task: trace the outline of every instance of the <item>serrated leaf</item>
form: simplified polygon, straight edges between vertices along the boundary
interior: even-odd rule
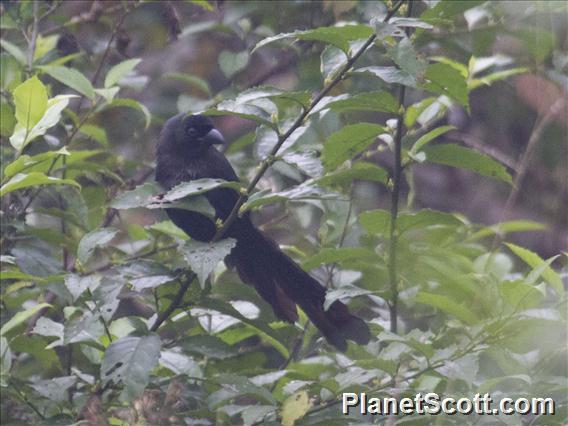
[[[344,285],[339,288],[328,291],[325,296],[324,309],[327,310],[334,302],[338,300],[342,300],[346,298],[352,298],[364,295],[374,294],[375,292],[368,290],[363,289],[352,285]]]
[[[398,102],[389,92],[380,92],[368,92],[355,95],[347,99],[334,101],[326,105],[326,107],[338,112],[349,111],[371,111],[395,113],[398,113]]]
[[[376,258],[376,254],[372,251],[363,247],[343,247],[341,248],[323,248],[318,253],[304,261],[302,265],[305,270],[311,270],[323,264],[327,264],[356,259],[369,260]]]
[[[379,125],[368,123],[361,123],[346,126],[331,135],[325,143],[322,155],[322,160],[326,170],[334,170],[345,161],[352,158],[364,150],[373,143],[379,134],[386,132],[385,128]]]
[[[141,58],[135,58],[126,60],[115,65],[107,72],[104,83],[104,88],[109,88],[120,82],[120,79],[130,72],[141,62]]]
[[[323,27],[302,31],[296,31],[289,33],[280,34],[263,39],[255,46],[251,53],[264,46],[274,42],[289,39],[293,39],[319,41],[335,46],[347,54],[349,53],[349,41],[368,38],[372,33],[372,29],[366,25],[346,25],[334,27]]]
[[[23,173],[19,173],[15,175],[6,183],[0,188],[0,197],[2,197],[10,192],[32,186],[51,185],[71,185],[80,188],[80,185],[75,181],[71,179],[63,179],[47,176],[45,174],[38,172],[34,172],[27,174]]]
[[[458,304],[448,297],[443,295],[420,292],[415,297],[415,302],[429,305],[457,318],[461,321],[469,325],[473,325],[478,323],[478,318],[469,308],[462,304]]]
[[[253,384],[247,377],[230,374],[221,374],[213,379],[222,387],[222,389],[209,395],[207,399],[208,405],[212,408],[216,408],[226,400],[241,396],[249,396],[261,401],[276,405],[276,400],[266,388]]]
[[[504,281],[500,283],[499,290],[504,300],[515,310],[523,310],[537,307],[540,303],[544,296],[538,289],[531,285],[525,283],[521,280],[517,280],[513,281]]]
[[[247,326],[252,328],[269,342],[285,357],[289,357],[289,352],[285,345],[282,342],[277,330],[272,329],[265,321],[248,318],[239,312],[232,304],[219,300],[210,298],[200,300],[199,306],[211,309],[234,318],[240,321]]]
[[[44,66],[37,66],[41,71],[46,73],[56,80],[82,94],[90,99],[94,99],[95,93],[91,83],[82,73],[75,69],[63,66],[46,65]]]
[[[410,153],[414,155],[418,153],[424,146],[430,142],[443,134],[449,131],[457,128],[454,126],[449,125],[447,126],[441,126],[434,129],[428,132],[422,136],[415,142],[410,151]]]
[[[65,285],[71,294],[74,301],[78,299],[82,294],[84,292],[88,289],[92,292],[100,285],[102,277],[96,274],[81,276],[77,274],[67,274],[65,277]]]
[[[124,337],[117,340],[110,344],[106,350],[101,365],[101,377],[104,383],[111,381],[118,384],[122,383],[125,387],[124,394],[127,400],[131,401],[135,398],[141,395],[149,381],[150,373],[157,364],[159,359],[161,346],[160,338],[155,335],[141,337]]]
[[[385,184],[387,183],[388,175],[387,171],[380,167],[368,162],[358,161],[352,165],[352,167],[348,169],[341,169],[327,174],[316,180],[317,185],[332,186],[338,185],[339,186],[350,185],[355,180],[371,181]]]
[[[353,73],[369,73],[374,75],[387,83],[392,84],[401,84],[409,87],[416,88],[417,83],[415,78],[407,72],[392,66],[366,66],[368,67],[363,67],[353,70]]]
[[[414,78],[416,80],[421,80],[427,65],[427,64],[423,59],[419,58],[410,39],[405,38],[393,47],[387,47],[387,56],[391,58],[398,66],[403,71]]]
[[[426,82],[421,84],[421,88],[440,95],[445,95],[454,100],[464,107],[469,111],[469,107],[468,88],[466,78],[456,69],[449,65],[441,63],[437,63],[428,66],[424,75]]]
[[[397,220],[397,231],[399,235],[413,228],[425,228],[431,226],[458,226],[463,223],[453,215],[446,213],[429,209],[423,209],[415,213],[399,213]],[[361,224],[366,231],[371,234],[381,235],[388,237],[390,230],[390,223],[391,217],[389,212],[385,210],[375,210],[371,211],[360,213],[359,219]]]
[[[211,272],[212,272],[219,262],[223,260],[231,251],[236,244],[236,240],[229,238],[214,242],[202,242],[194,240],[187,241],[180,249],[184,257],[191,268],[197,275],[202,288],[204,288],[206,280]]]
[[[0,336],[4,336],[8,332],[22,324],[36,313],[41,310],[45,308],[52,307],[52,305],[45,303],[41,303],[23,311],[18,312],[1,327],[0,332]]]
[[[241,213],[257,208],[264,205],[287,201],[297,201],[319,199],[336,199],[338,194],[329,193],[324,191],[320,188],[316,187],[313,180],[308,180],[301,184],[286,190],[277,192],[261,191],[254,193],[243,205],[240,210]]]
[[[426,155],[426,161],[446,165],[453,167],[470,170],[484,176],[503,181],[512,184],[512,178],[505,167],[491,158],[474,150],[454,144],[438,144],[440,145],[430,146],[422,150]]]
[[[511,243],[504,243],[508,248],[528,265],[534,269],[539,267],[546,262],[537,254],[527,249]],[[559,295],[564,295],[565,292],[562,280],[557,272],[547,265],[546,265],[541,273],[542,278],[552,286]]]
[[[96,248],[107,244],[115,237],[119,230],[108,228],[103,229],[98,229],[85,234],[81,239],[78,245],[77,254],[77,259],[83,264],[85,264]]]

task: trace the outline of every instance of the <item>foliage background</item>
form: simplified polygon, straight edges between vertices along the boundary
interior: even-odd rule
[[[412,2],[411,20],[390,26],[379,23],[392,3],[347,1],[299,2],[36,2],[2,3],[1,103],[2,171],[2,424],[70,424],[81,421],[92,424],[225,424],[347,422],[336,403],[345,391],[400,397],[429,392],[458,397],[490,392],[493,397],[553,397],[558,407],[556,416],[401,417],[362,419],[352,412],[350,422],[565,424],[567,403],[566,266],[568,185],[566,132],[568,72],[566,5],[561,2]],[[330,85],[348,59],[338,46],[353,55],[374,30],[379,37],[329,93],[328,107],[312,113],[263,176],[245,208],[253,210],[255,222],[282,245],[288,253],[330,288],[327,301],[340,297],[369,322],[377,339],[365,347],[351,346],[345,354],[335,352],[304,319],[294,326],[277,322],[268,306],[220,262],[228,247],[222,242],[188,255],[197,247],[166,219],[152,195],[160,192],[151,183],[155,146],[162,123],[175,113],[209,110],[229,144],[225,152],[244,182],[250,182],[277,139],[270,126],[286,130],[321,89]],[[194,187],[184,187],[187,196],[186,208],[204,208]],[[259,47],[261,39],[296,30],[307,31]],[[320,27],[335,27],[327,32],[310,31]],[[397,16],[409,12],[405,2]]]

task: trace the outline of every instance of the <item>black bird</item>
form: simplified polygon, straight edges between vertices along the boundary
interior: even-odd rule
[[[225,236],[236,239],[236,245],[225,260],[228,265],[235,268],[243,282],[253,285],[262,298],[272,306],[275,314],[279,319],[292,323],[298,320],[296,305],[299,305],[331,344],[343,351],[347,348],[346,338],[362,345],[370,341],[370,330],[364,321],[351,314],[342,302],[336,300],[326,312],[323,307],[326,289],[280,250],[279,246],[253,225],[247,213],[233,222]],[[156,180],[167,190],[183,182],[204,178],[214,178],[229,181],[239,181],[227,158],[212,145],[225,143],[223,137],[207,116],[178,114],[167,121],[162,129],[157,150]],[[193,239],[206,242],[211,241],[216,233],[215,222],[203,215],[192,211],[170,208],[165,210],[171,220]],[[215,210],[216,217],[225,221],[240,196],[235,190],[227,188],[217,188],[204,194]]]

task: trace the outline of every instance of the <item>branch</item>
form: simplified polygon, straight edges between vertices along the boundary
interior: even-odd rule
[[[229,228],[237,218],[241,207],[253,191],[261,178],[272,164],[274,163],[274,159],[281,147],[294,131],[301,126],[310,113],[317,105],[345,76],[355,63],[376,39],[376,35],[372,34],[366,41],[360,49],[352,56],[338,73],[316,96],[311,103],[309,107],[304,110],[285,133],[280,135],[276,144],[266,158],[262,161],[256,174],[251,181],[243,194],[241,194],[228,217],[218,229],[213,240],[217,241],[222,238]],[[404,0],[399,0],[387,14],[383,20],[385,23],[397,12],[404,2]]]
[[[166,310],[159,314],[155,322],[150,329],[151,332],[155,332],[163,322],[167,320],[172,313],[181,305],[184,296],[186,292],[189,288],[191,284],[196,277],[196,275],[194,272],[190,272],[186,279],[182,283],[177,293],[172,301]]]
[[[42,35],[45,36],[58,32],[67,28],[78,24],[98,21],[101,15],[105,14],[108,15],[113,14],[127,7],[121,4],[103,9],[103,3],[99,0],[94,0],[91,5],[90,9],[88,11],[72,17],[63,24],[44,31]]]
[[[388,270],[389,280],[389,284],[392,299],[389,304],[390,324],[390,331],[396,335],[398,328],[398,283],[397,260],[397,249],[398,235],[396,231],[402,169],[402,137],[404,129],[404,113],[403,109],[406,87],[401,85],[399,91],[398,101],[399,107],[399,111],[397,119],[397,128],[394,142],[395,148],[395,162],[393,172],[393,189],[391,195],[389,242]],[[408,1],[407,17],[411,17],[413,1]],[[409,28],[405,32],[409,36]]]

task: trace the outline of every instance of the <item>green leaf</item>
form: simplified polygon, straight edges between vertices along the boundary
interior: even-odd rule
[[[499,223],[482,229],[476,232],[467,239],[473,241],[493,235],[498,233],[503,235],[509,233],[516,232],[539,231],[544,230],[548,227],[543,224],[531,221],[518,220],[520,221],[511,221]]]
[[[50,151],[32,156],[25,155],[21,155],[11,163],[6,166],[4,170],[5,179],[11,177],[18,173],[23,172],[31,168],[34,171],[45,171],[49,168],[46,164],[45,170],[37,170],[36,167],[41,165],[45,165],[49,160],[52,160],[56,157],[62,155],[69,156],[70,154],[66,147],[64,147],[57,151]]]
[[[28,174],[23,173],[19,173],[14,176],[0,188],[0,197],[1,197],[15,190],[21,189],[32,186],[49,185],[71,185],[80,188],[80,185],[75,181],[71,179],[63,179],[47,176],[45,174],[37,172],[33,172]]]
[[[512,178],[504,166],[491,158],[474,150],[454,144],[440,144],[438,145],[426,147],[423,151],[426,155],[426,160],[430,162],[473,171],[481,175],[506,182],[512,184]]]
[[[250,55],[249,55],[248,51],[235,52],[224,50],[219,54],[218,60],[220,68],[222,72],[226,78],[230,78],[234,75],[246,68],[247,64],[248,64]]]
[[[117,209],[127,209],[145,207],[155,201],[154,197],[160,194],[162,190],[156,182],[147,182],[130,191],[127,191],[117,196],[110,204],[111,207]]]
[[[105,107],[107,108],[124,107],[136,110],[142,113],[144,117],[145,121],[145,130],[149,127],[152,117],[150,111],[142,104],[132,99],[115,99]]]
[[[126,60],[115,65],[110,69],[106,75],[104,83],[104,88],[109,88],[120,82],[120,79],[133,70],[142,60],[138,58]]]
[[[102,127],[92,124],[85,124],[79,129],[79,133],[80,133],[91,138],[98,143],[104,147],[108,147],[108,140],[106,130]]]
[[[96,274],[81,276],[77,274],[67,274],[65,277],[65,285],[73,297],[73,301],[77,300],[88,288],[92,292],[100,285],[102,277]]]
[[[229,254],[236,243],[236,239],[228,238],[215,242],[206,243],[194,240],[187,241],[180,249],[181,252],[192,270],[196,273],[202,288],[204,288],[207,278],[217,265],[221,261]]]
[[[323,163],[326,170],[333,170],[347,160],[352,158],[363,151],[373,143],[379,134],[386,132],[385,128],[379,125],[368,123],[361,123],[346,126],[331,135],[324,145],[322,156]]]
[[[219,312],[237,319],[248,326],[253,328],[257,333],[261,335],[267,340],[286,358],[289,356],[289,352],[285,345],[281,341],[281,337],[276,330],[272,329],[265,321],[248,318],[242,314],[229,303],[220,300],[209,298],[200,300],[199,305]]]
[[[458,226],[463,223],[452,214],[442,212],[428,209],[423,209],[415,213],[399,213],[397,220],[397,231],[399,235],[413,228],[425,228],[431,226]],[[385,210],[374,210],[360,213],[359,219],[361,224],[366,231],[371,234],[381,235],[388,237],[390,230],[390,213]]]
[[[12,365],[12,354],[7,340],[3,335],[0,339],[0,386],[7,387],[10,379],[10,372]]]
[[[419,58],[410,39],[406,37],[393,47],[387,47],[387,56],[391,58],[398,66],[403,71],[414,78],[414,80],[421,80],[427,65],[423,59]]]
[[[85,265],[89,258],[97,247],[105,245],[111,241],[115,237],[119,230],[108,228],[103,229],[98,229],[85,234],[81,239],[78,245],[77,252],[77,260]]]
[[[150,375],[153,369],[158,363],[161,347],[160,338],[156,335],[151,335],[142,337],[124,337],[117,340],[110,344],[106,350],[101,365],[101,377],[104,383],[112,382],[118,384],[122,383],[125,387],[124,391],[124,395],[129,402],[141,395],[149,381]]]
[[[522,28],[513,32],[515,36],[522,40],[527,51],[533,56],[536,61],[540,63],[547,59],[552,52],[556,44],[554,33],[540,28],[523,26]]]
[[[519,67],[496,72],[477,78],[471,79],[468,83],[468,88],[470,91],[474,89],[483,85],[490,86],[493,82],[503,80],[511,76],[528,73],[531,69],[523,67]]]
[[[237,182],[231,182],[220,179],[215,179],[205,178],[189,181],[191,182],[184,182],[176,186],[163,195],[162,200],[164,202],[172,202],[186,197],[190,197],[202,194],[217,188],[226,188],[239,189],[242,185]]]
[[[210,2],[206,0],[189,0],[190,2],[199,6],[207,11],[208,11],[212,12],[214,9]]]
[[[29,143],[37,137],[45,134],[48,129],[59,123],[62,111],[67,107],[70,98],[76,97],[73,95],[60,95],[48,100],[47,109],[41,118],[31,129],[17,122],[13,135],[10,138],[10,143],[16,150],[21,151]]]
[[[261,401],[276,405],[276,401],[268,389],[254,384],[246,377],[232,374],[223,374],[214,378],[214,381],[221,385],[222,389],[209,395],[207,402],[210,407],[214,409],[218,407],[227,400],[237,397],[249,396]]]
[[[324,106],[338,112],[349,111],[371,111],[382,112],[397,113],[399,108],[398,103],[394,97],[389,92],[369,92],[355,95],[347,99],[334,101]]]
[[[324,309],[326,310],[336,301],[342,299],[348,298],[352,298],[364,295],[374,294],[375,292],[357,287],[353,285],[344,285],[339,288],[328,291],[325,296]],[[376,259],[376,256],[373,257]]]
[[[371,36],[372,30],[368,25],[360,25],[348,25],[333,27],[323,27],[302,31],[295,31],[291,33],[285,33],[263,39],[255,46],[251,53],[264,46],[277,41],[292,39],[319,41],[335,46],[349,55],[350,41],[367,38]]]
[[[50,51],[55,48],[59,37],[58,35],[52,35],[44,37],[39,33],[36,42],[35,49],[33,57],[34,62],[43,57]]]
[[[376,254],[372,251],[366,248],[360,247],[344,247],[340,248],[322,248],[319,252],[302,263],[302,267],[307,270],[313,269],[323,264],[327,264],[356,259],[369,260],[376,259]]]
[[[13,93],[15,108],[15,116],[18,124],[29,131],[37,124],[44,115],[47,109],[48,103],[47,90],[41,81],[35,75],[16,87]]]
[[[321,59],[320,70],[325,80],[328,81],[332,79],[339,71],[347,63],[348,59],[347,55],[340,49],[334,46],[329,45],[324,48],[321,54]]]
[[[213,359],[224,359],[232,357],[238,354],[237,350],[215,336],[202,334],[202,335],[189,336],[181,339],[179,343],[181,347],[183,347],[185,351]]]
[[[417,83],[415,78],[411,75],[404,71],[392,66],[366,66],[368,67],[363,67],[353,70],[354,73],[369,73],[374,75],[387,83],[392,84],[401,84],[410,87],[415,88]]]
[[[505,281],[500,283],[499,290],[502,296],[514,310],[524,310],[538,307],[544,296],[541,291],[531,285],[527,284],[520,280],[514,281]]]
[[[212,95],[208,82],[196,76],[188,74],[174,73],[167,73],[161,77],[165,79],[170,79],[182,81],[186,83],[191,86],[196,88],[208,96]]]
[[[297,201],[319,199],[336,199],[338,194],[329,193],[313,185],[315,181],[311,180],[308,180],[301,184],[286,190],[278,192],[260,191],[253,194],[241,207],[239,211],[240,214],[267,204],[271,204],[279,202],[290,201]]]
[[[540,267],[545,261],[535,253],[527,249],[511,243],[505,243],[508,248],[528,265],[534,269]],[[563,283],[558,273],[548,266],[546,266],[541,273],[542,278],[551,285],[559,295],[564,295],[565,292]]]
[[[373,181],[374,182],[385,184],[387,183],[388,175],[387,171],[382,168],[375,165],[375,164],[362,161],[357,161],[348,169],[341,169],[327,174],[316,180],[316,184],[322,186],[343,186],[350,185],[355,180]]]
[[[5,137],[9,137],[13,133],[16,123],[15,112],[11,105],[2,98],[0,102],[0,115],[2,118],[0,121],[0,136]]]
[[[457,318],[464,323],[471,325],[478,323],[478,319],[474,313],[467,307],[465,305],[456,303],[448,297],[443,295],[420,292],[415,297],[416,302],[428,305],[436,308],[444,312]]]
[[[410,151],[411,154],[414,155],[418,153],[424,146],[433,140],[437,138],[443,134],[449,131],[457,128],[454,126],[449,125],[447,126],[441,126],[434,129],[428,132],[422,136],[415,142]]]
[[[91,83],[84,75],[75,69],[62,66],[52,66],[44,65],[37,68],[48,74],[53,78],[82,94],[90,99],[94,99],[95,93]]]
[[[0,46],[3,48],[11,55],[22,65],[27,65],[27,58],[25,54],[19,47],[12,43],[6,40],[2,39],[0,39]],[[4,12],[3,15],[5,14]]]
[[[0,86],[2,89],[10,92],[21,83],[22,75],[21,77],[22,72],[21,65],[11,56],[6,53],[0,53]]]
[[[303,390],[295,393],[291,395],[283,402],[281,415],[282,419],[282,426],[293,426],[297,420],[301,419],[308,411],[312,407],[313,403],[311,402],[307,391]]]
[[[62,377],[57,377],[47,380],[39,380],[30,385],[38,394],[54,402],[62,403],[68,399],[68,389],[77,383],[77,376],[60,376]]]
[[[102,88],[94,89],[94,92],[98,95],[102,97],[103,97],[106,102],[106,103],[110,103],[114,100],[120,89],[119,87],[115,86],[114,87],[106,88]]]
[[[18,312],[1,327],[0,332],[0,336],[3,336],[10,331],[23,323],[39,311],[43,309],[48,307],[52,307],[52,305],[45,303],[40,303],[26,310]]]
[[[468,87],[466,79],[461,73],[451,66],[443,63],[437,63],[428,66],[424,75],[426,82],[420,85],[422,88],[436,94],[445,95],[454,100],[463,106],[469,111]]]

